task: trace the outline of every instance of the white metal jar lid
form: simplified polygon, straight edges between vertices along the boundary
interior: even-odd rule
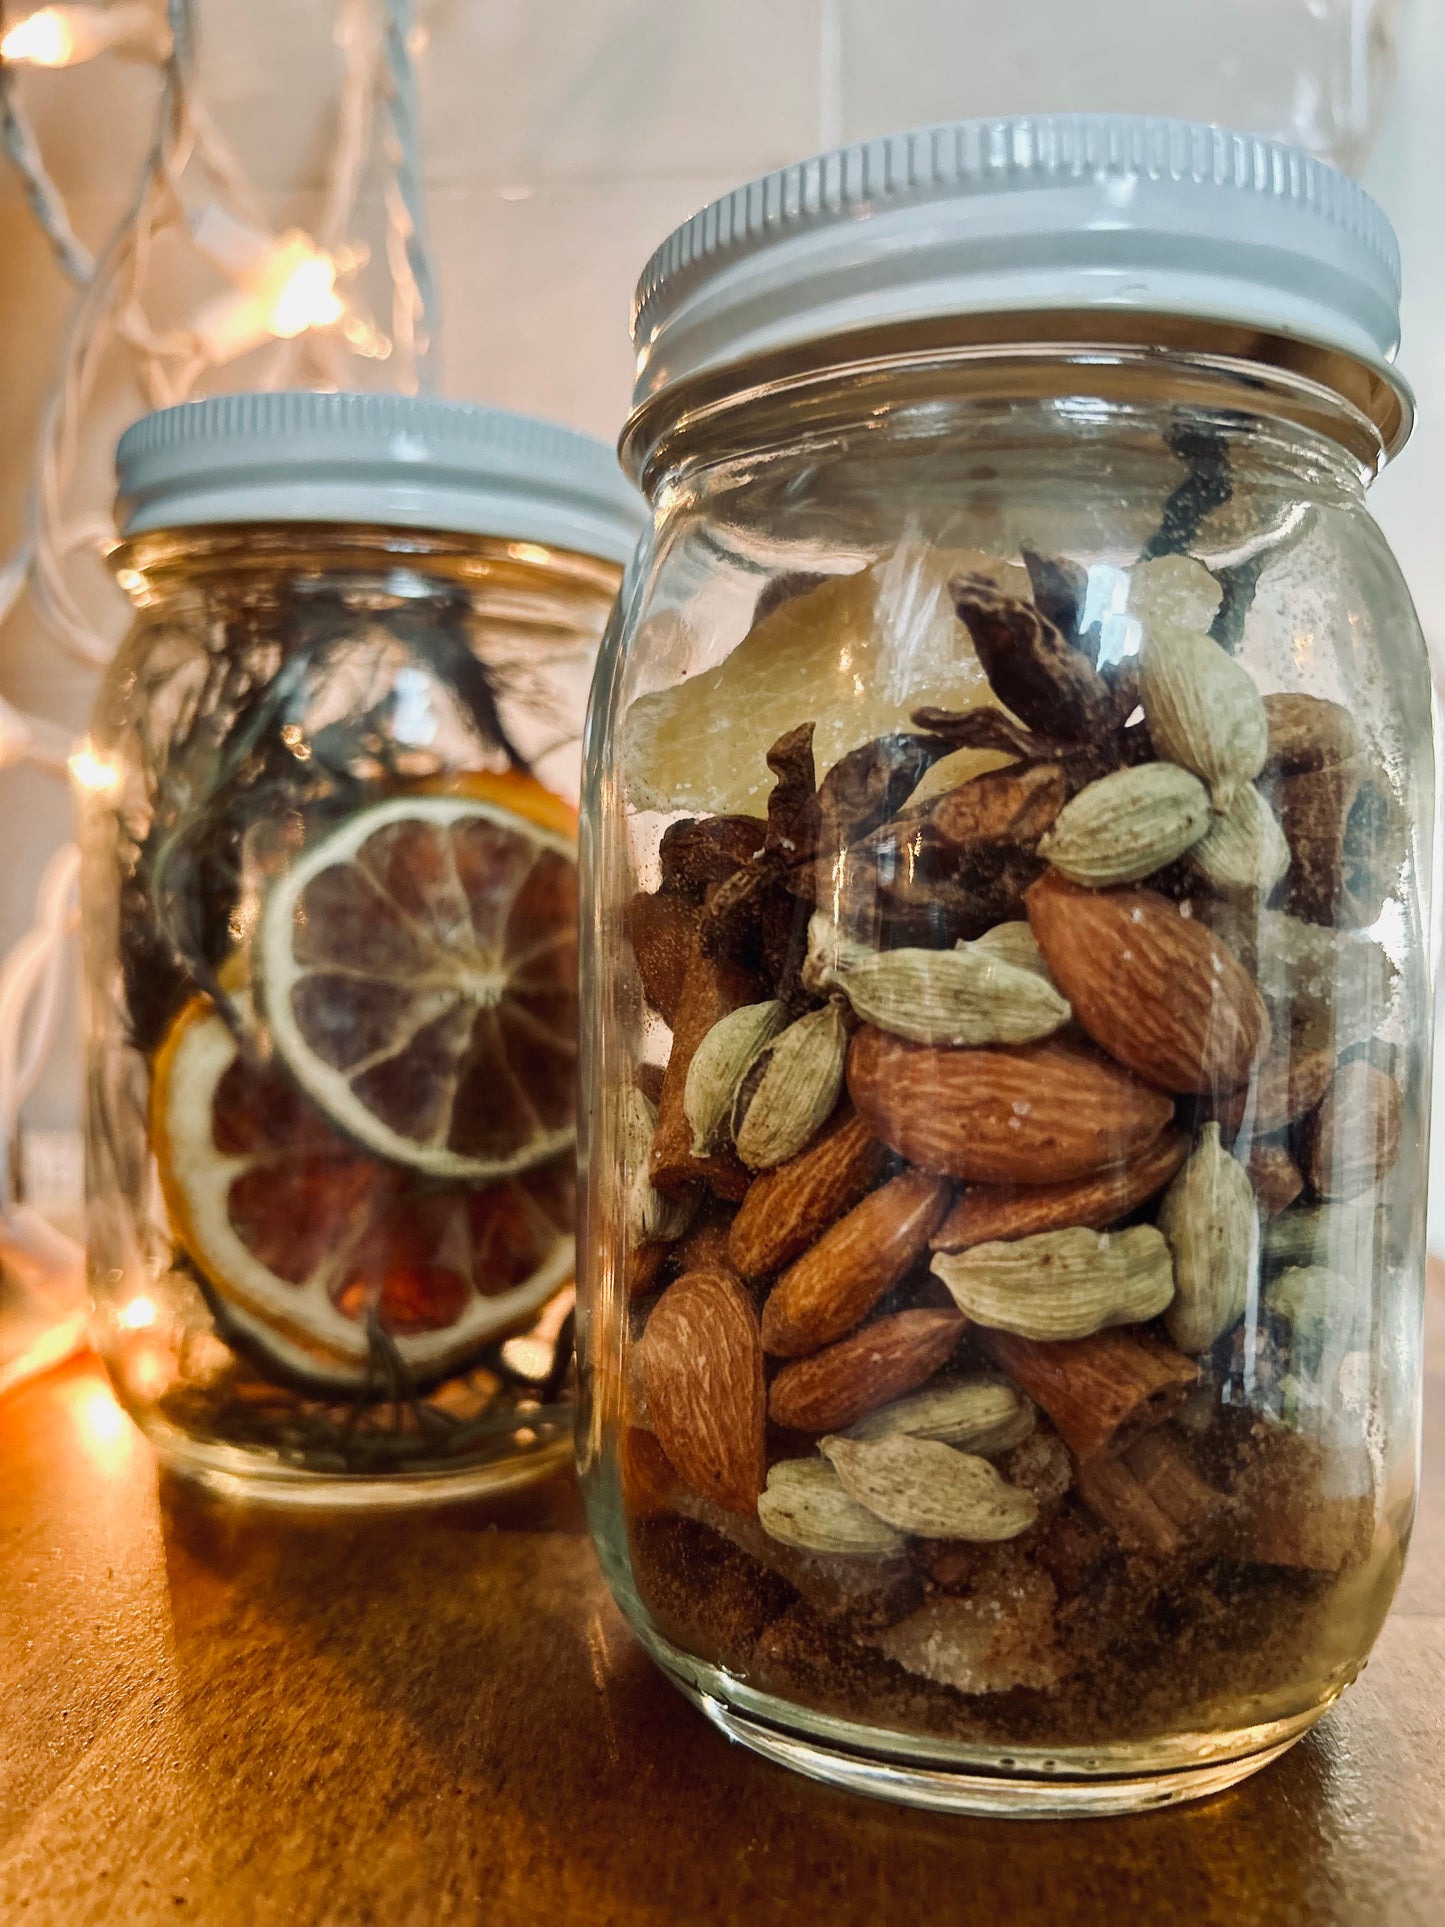
[[[1189,122],[1142,116],[1059,114],[957,122],[851,145],[776,171],[707,206],[664,241],[643,271],[632,310],[639,406],[675,383],[769,352],[888,323],[955,315],[1103,310],[1190,316],[1249,327],[1334,349],[1383,373],[1398,347],[1399,259],[1395,236],[1382,210],[1352,179],[1302,151],[1268,139]]]
[[[614,450],[598,440],[545,421],[486,407],[393,395],[280,392],[220,396],[151,413],[124,433],[117,450],[118,514],[124,535],[160,528],[258,521],[360,522],[482,535],[553,545],[625,565],[646,522],[645,503],[620,472]]]

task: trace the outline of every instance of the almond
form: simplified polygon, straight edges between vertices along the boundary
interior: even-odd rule
[[[728,1252],[730,1226],[725,1206],[713,1205],[703,1211],[685,1234],[671,1249],[679,1275],[696,1271],[728,1271],[730,1267]]]
[[[1131,1162],[1064,1183],[1026,1186],[971,1185],[955,1203],[931,1241],[933,1251],[959,1251],[981,1243],[1010,1240],[1076,1226],[1103,1230],[1131,1213],[1166,1185],[1184,1162],[1190,1142],[1183,1132],[1168,1131]]]
[[[856,1420],[923,1384],[945,1364],[965,1327],[965,1319],[950,1311],[918,1309],[887,1316],[833,1345],[784,1367],[774,1380],[769,1393],[769,1415],[774,1422],[789,1429],[817,1433],[841,1430]]]
[[[913,1165],[963,1179],[996,1184],[1042,1184],[1081,1177],[1138,1156],[1158,1138],[1173,1117],[1169,1100],[1086,1048],[1054,1041],[1028,1047],[951,1049],[914,1045],[867,1026],[853,1039],[848,1064],[848,1085],[856,1109],[876,1135]]]
[[[1339,1067],[1310,1125],[1305,1148],[1305,1172],[1317,1197],[1347,1200],[1367,1190],[1392,1169],[1398,1154],[1402,1122],[1402,1096],[1395,1079],[1361,1057]]]
[[[734,1512],[752,1515],[765,1479],[765,1390],[757,1314],[743,1287],[728,1272],[698,1270],[676,1279],[654,1306],[640,1342],[641,1373],[650,1423],[663,1452],[684,1480],[705,1497]]]
[[[1287,1041],[1271,1053],[1245,1087],[1215,1101],[1210,1112],[1227,1134],[1237,1132],[1248,1119],[1252,1135],[1261,1137],[1280,1131],[1319,1105],[1334,1073],[1335,1061],[1331,1052],[1321,1049],[1292,1053]]]
[[[871,1194],[838,1222],[777,1281],[763,1308],[762,1323],[763,1348],[776,1356],[797,1356],[816,1351],[851,1330],[919,1257],[947,1207],[950,1191],[944,1180],[917,1172],[901,1174]]]
[[[1051,873],[1025,894],[1029,920],[1055,982],[1072,1004],[1077,1022],[1114,1058],[1163,1091],[1209,1095],[1238,1089],[1269,1045],[1269,1019],[1253,980],[1223,941],[1164,897],[1152,891],[1082,889]]]
[[[669,1499],[678,1484],[678,1475],[652,1432],[636,1426],[626,1426],[622,1433],[619,1453],[621,1481],[624,1501],[630,1515],[640,1520],[660,1516],[667,1511]]]
[[[628,1251],[625,1270],[626,1289],[629,1297],[640,1297],[653,1289],[659,1283],[661,1271],[674,1250],[673,1246],[661,1241],[653,1240],[634,1244]]]
[[[748,1277],[773,1274],[806,1251],[839,1215],[858,1201],[882,1173],[889,1154],[854,1111],[846,1104],[813,1143],[791,1160],[754,1179],[734,1219],[727,1247],[731,1264]]]

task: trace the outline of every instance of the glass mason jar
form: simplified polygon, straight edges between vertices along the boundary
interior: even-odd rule
[[[78,775],[84,795],[84,908],[89,996],[88,1201],[98,1341],[119,1398],[169,1463],[224,1490],[323,1504],[431,1499],[515,1484],[557,1465],[570,1448],[576,1030],[575,770],[585,681],[640,518],[610,450],[566,430],[494,411],[406,399],[311,394],[226,397],[149,416],[124,437],[118,458],[124,538],[114,560],[137,617],[105,680]]]
[[[1393,374],[1396,256],[1385,220],[1354,184],[1289,149],[1204,128],[1083,118],[938,128],[789,168],[699,216],[655,256],[638,294],[639,397],[623,448],[656,509],[593,685],[584,780],[584,1144],[579,1451],[592,1527],[618,1602],[658,1664],[728,1734],[809,1774],[920,1804],[1005,1813],[1099,1812],[1168,1803],[1231,1784],[1296,1740],[1356,1675],[1392,1601],[1410,1532],[1417,1455],[1428,1049],[1426,906],[1432,821],[1431,690],[1418,622],[1363,492],[1408,429],[1408,399]]]

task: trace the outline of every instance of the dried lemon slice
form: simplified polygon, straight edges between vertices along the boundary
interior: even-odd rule
[[[445,1374],[500,1334],[524,1326],[572,1274],[573,1256],[571,1158],[482,1188],[434,1185],[367,1155],[333,1129],[277,1065],[248,1059],[208,998],[196,997],[176,1019],[155,1061],[149,1126],[160,1185],[175,1233],[222,1303],[226,1323],[283,1369],[334,1384],[388,1383],[388,1356],[415,1384]],[[234,999],[243,1024],[252,1015],[248,993]]]
[[[785,732],[808,720],[815,723],[814,754],[820,773],[849,751],[889,731],[908,727],[911,711],[924,704],[959,709],[995,701],[948,591],[949,579],[963,573],[985,573],[1011,594],[1030,596],[1029,578],[1022,567],[973,550],[946,550],[915,542],[901,545],[867,570],[829,580],[784,601],[763,617],[722,662],[673,686],[635,699],[625,715],[623,760],[628,802],[636,808],[751,813],[759,811],[774,780],[765,760],[768,748]],[[967,775],[977,774],[1009,760],[991,752],[966,751]]]
[[[547,1162],[570,1144],[574,1134],[577,1015],[577,881],[568,807],[526,777],[477,775],[455,783],[453,792],[394,795],[350,816],[300,852],[265,900],[256,947],[261,999],[276,1049],[302,1088],[343,1131],[381,1156],[440,1178],[485,1181]]]

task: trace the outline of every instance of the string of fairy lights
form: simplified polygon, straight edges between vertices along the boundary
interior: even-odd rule
[[[55,384],[41,411],[26,531],[15,553],[0,563],[0,626],[30,609],[49,639],[82,663],[100,668],[112,653],[121,615],[96,615],[98,563],[115,538],[107,501],[86,500],[81,471],[92,404],[119,361],[134,396],[134,413],[183,401],[208,388],[343,387],[354,358],[389,360],[388,387],[428,388],[437,339],[436,297],[423,201],[415,60],[423,40],[410,0],[334,0],[334,36],[342,66],[315,231],[271,229],[242,165],[208,112],[198,72],[198,0],[111,0],[111,4],[59,4],[0,14],[0,143],[74,298],[59,350]],[[14,1278],[62,1306],[76,1306],[82,1291],[82,1252],[22,1200],[13,1163],[21,1110],[41,1074],[63,1011],[66,966],[78,919],[76,849],[69,843],[52,857],[39,888],[33,926],[0,964],[0,1256]],[[149,144],[123,217],[94,255],[79,238],[25,108],[25,69],[70,68],[102,57],[147,63],[157,71],[158,92]],[[58,723],[18,710],[0,695],[0,770],[29,763],[84,789],[105,785],[111,774]],[[360,303],[355,279],[370,257],[356,235],[361,197],[380,165],[392,310],[385,331]],[[220,284],[178,325],[162,318],[183,262],[187,279],[200,268]],[[46,1346],[65,1343],[59,1327]]]

